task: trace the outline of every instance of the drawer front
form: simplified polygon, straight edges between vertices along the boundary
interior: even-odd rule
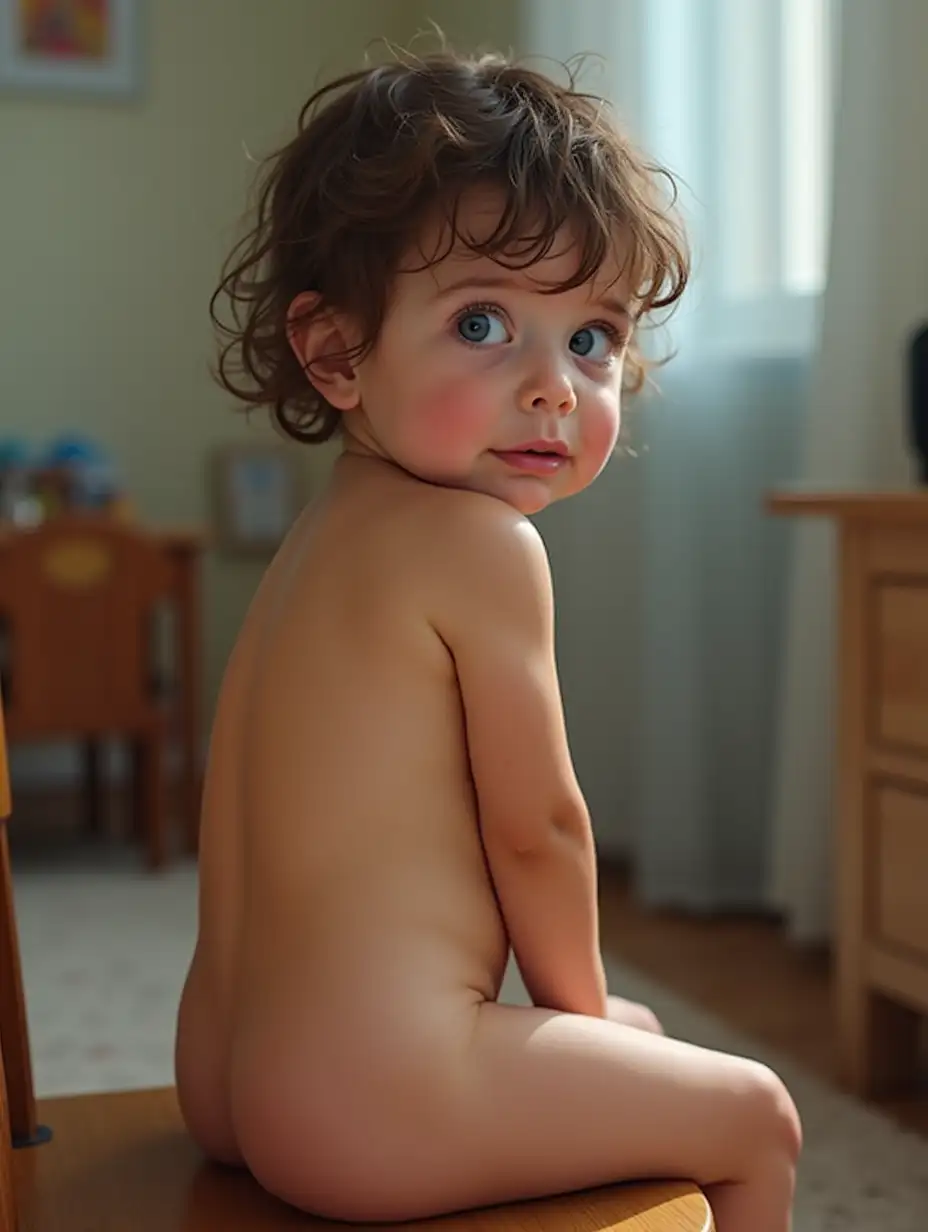
[[[883,786],[874,790],[871,841],[869,921],[875,939],[887,945],[914,951],[928,962],[928,809],[928,796],[893,786]]]
[[[923,582],[902,583],[885,580],[878,580],[874,588],[872,686],[874,736],[877,743],[899,747],[928,756],[928,578]]]

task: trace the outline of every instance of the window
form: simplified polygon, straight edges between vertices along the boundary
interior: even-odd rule
[[[700,288],[694,309],[694,329],[711,344],[727,351],[757,354],[802,352],[812,344],[818,299],[825,281],[828,234],[835,0],[642,0],[639,10],[642,58],[641,113],[644,142],[684,181],[683,203],[695,235]]]

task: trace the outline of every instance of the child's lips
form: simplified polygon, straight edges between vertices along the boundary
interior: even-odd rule
[[[538,474],[551,474],[556,473],[568,464],[569,459],[566,453],[556,452],[538,452],[522,449],[515,450],[501,450],[493,451],[494,455],[506,464],[518,470]]]

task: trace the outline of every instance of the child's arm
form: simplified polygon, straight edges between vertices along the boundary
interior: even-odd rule
[[[500,905],[524,982],[536,1006],[606,1017],[606,985],[600,953],[595,850],[591,824],[569,755],[554,655],[553,601],[549,567],[543,543],[532,525],[498,502],[475,501],[467,508],[464,526],[455,529],[451,591],[440,630],[453,654],[465,711],[470,760],[477,793],[482,838]]]

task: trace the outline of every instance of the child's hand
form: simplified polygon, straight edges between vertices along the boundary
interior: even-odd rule
[[[607,1017],[610,1021],[663,1035],[664,1031],[660,1022],[652,1010],[644,1005],[615,996],[607,995]]]

